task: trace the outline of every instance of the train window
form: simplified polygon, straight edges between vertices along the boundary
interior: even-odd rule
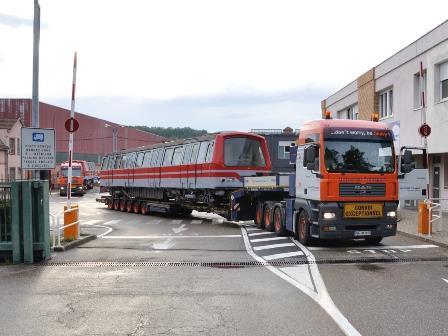
[[[144,156],[144,152],[139,152],[137,156],[136,163],[136,167],[142,167],[143,165]]]
[[[108,164],[108,169],[113,169],[114,167],[115,162],[116,158],[116,156],[112,156],[112,158],[111,156]]]
[[[121,163],[122,157],[121,155],[117,155],[115,158],[115,163],[114,168],[117,169],[121,167]]]
[[[188,164],[190,161],[193,145],[194,144],[189,144],[185,146],[184,156],[183,158],[183,162],[184,164]]]
[[[132,152],[128,161],[128,168],[135,168],[136,154],[134,151],[133,154]]]
[[[215,141],[211,141],[209,144],[207,151],[207,153],[206,157],[205,162],[211,162],[213,154],[214,142]]]
[[[127,168],[127,162],[128,158],[127,155],[122,155],[120,167],[119,165],[119,168]]]
[[[150,164],[152,155],[152,151],[146,151],[144,156],[143,167],[150,167]]]
[[[252,166],[263,167],[266,165],[264,157],[262,150],[260,141],[248,138],[244,138],[231,138],[225,139],[224,152],[224,160],[226,166]]]
[[[164,148],[160,148],[158,151],[158,155],[156,163],[156,167],[161,167],[162,165],[163,156],[165,148],[164,150]]]
[[[199,154],[198,153],[197,163],[201,163],[205,162],[205,158],[207,153],[207,150],[209,142],[207,141],[200,143]]]
[[[173,156],[172,163],[173,166],[178,165],[180,165],[182,162],[184,150],[184,147],[182,146],[175,148]]]
[[[159,150],[153,150],[152,152],[152,156],[151,160],[150,167],[155,167],[157,166],[157,162],[159,153]]]
[[[107,167],[108,159],[107,161],[108,157],[104,157],[102,160],[101,166],[101,170],[105,170],[105,167]]]
[[[165,151],[165,153],[163,161],[163,166],[170,166],[171,164],[172,159],[174,150],[174,148],[167,148]]]
[[[200,143],[195,143],[193,147],[192,153],[190,161],[190,163],[196,163],[199,151]]]

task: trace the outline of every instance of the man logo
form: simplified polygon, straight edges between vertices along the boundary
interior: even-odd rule
[[[354,189],[356,189],[354,190],[361,194],[365,194],[369,191],[372,190],[372,186],[368,185],[355,185]]]

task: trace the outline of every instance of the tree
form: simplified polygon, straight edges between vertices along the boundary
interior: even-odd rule
[[[146,132],[152,133],[171,139],[178,139],[189,138],[207,134],[209,133],[205,130],[199,130],[193,129],[189,127],[163,127],[133,126],[129,126]]]

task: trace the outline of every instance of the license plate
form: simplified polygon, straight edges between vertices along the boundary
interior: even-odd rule
[[[344,206],[344,218],[377,218],[383,216],[383,203],[346,203]]]
[[[371,231],[355,231],[354,234],[355,237],[369,236],[371,235]]]

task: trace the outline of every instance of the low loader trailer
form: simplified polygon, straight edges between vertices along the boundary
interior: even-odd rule
[[[333,120],[328,115],[326,119],[306,122],[300,131],[296,144],[291,151],[291,159],[295,166],[295,172],[291,174],[245,177],[243,188],[233,192],[231,199],[232,217],[234,221],[253,219],[257,226],[281,235],[292,232],[305,246],[315,239],[329,239],[340,240],[361,238],[372,244],[379,244],[384,237],[393,236],[397,233],[397,211],[399,200],[414,200],[426,198],[428,173],[425,162],[422,168],[416,168],[412,155],[421,154],[424,162],[426,158],[426,151],[421,148],[409,148],[403,147],[395,154],[393,132],[384,124],[379,122],[355,120]]]

